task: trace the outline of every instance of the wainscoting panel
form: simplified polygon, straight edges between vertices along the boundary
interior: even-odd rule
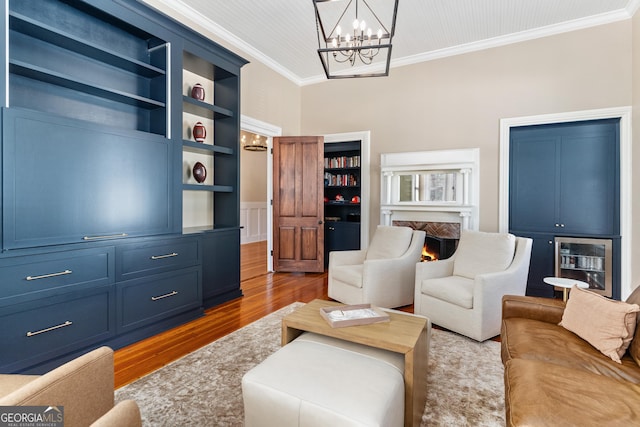
[[[263,202],[241,202],[240,207],[240,224],[243,228],[241,230],[241,244],[250,243],[260,241],[267,240],[267,201]]]

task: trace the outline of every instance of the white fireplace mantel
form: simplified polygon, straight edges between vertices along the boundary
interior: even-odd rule
[[[479,216],[479,148],[467,149],[393,153],[381,153],[381,187],[380,224],[390,225],[395,221],[415,221],[460,223],[462,229],[478,230]],[[421,190],[419,185],[428,186],[424,181],[433,174],[447,178],[446,196],[441,188]]]

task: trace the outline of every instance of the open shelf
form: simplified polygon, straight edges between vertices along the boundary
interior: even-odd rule
[[[238,226],[230,225],[222,225],[217,224],[213,225],[197,226],[183,228],[183,234],[194,234],[206,232],[220,231],[223,230],[238,229]]]
[[[213,192],[228,193],[232,193],[234,190],[232,186],[216,185],[191,184],[190,184],[183,184],[183,189],[191,191],[206,191]]]
[[[79,91],[114,101],[150,110],[152,110],[165,107],[165,103],[133,94],[94,84],[87,82],[80,81],[74,77],[60,73],[20,61],[10,59],[10,72],[19,75],[51,84]]]
[[[15,12],[10,12],[9,17],[10,28],[24,34],[75,52],[129,72],[135,73],[145,77],[155,77],[167,74],[164,70],[136,59],[124,56],[117,52],[90,44],[75,36],[50,26],[27,17]]]
[[[324,205],[339,206],[360,206],[360,203],[358,202],[344,201],[329,201],[324,203],[326,204]]]
[[[183,146],[185,150],[193,152],[209,152],[232,155],[235,151],[231,148],[214,145],[203,143],[196,142],[188,140],[183,140]]]
[[[186,112],[206,117],[212,119],[230,118],[234,116],[233,111],[211,104],[206,103],[183,94],[183,100],[186,104],[184,110]]]

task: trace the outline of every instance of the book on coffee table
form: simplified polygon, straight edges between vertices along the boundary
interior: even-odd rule
[[[372,307],[371,304],[361,304],[357,305],[347,305],[328,307],[324,307],[320,309],[320,315],[334,328],[370,324],[382,322],[388,322],[390,319],[387,313],[376,307]]]

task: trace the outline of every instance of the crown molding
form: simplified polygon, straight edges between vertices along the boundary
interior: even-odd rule
[[[629,15],[629,17],[632,17],[640,7],[640,0],[630,0],[625,9]]]
[[[520,32],[479,41],[436,50],[419,54],[395,59],[391,61],[391,67],[397,67],[419,63],[484,50],[565,33],[629,19],[632,15],[629,10],[631,3],[637,4],[631,8],[636,10],[640,5],[640,0],[631,0],[627,8],[616,11],[565,22]]]
[[[161,4],[163,7],[161,11],[176,19],[184,24],[188,21],[191,21],[206,29],[212,35],[227,42],[233,47],[247,54],[299,86],[301,86],[305,80],[281,65],[276,61],[233,34],[218,24],[205,17],[195,9],[187,5],[180,0],[141,0],[151,6],[159,8],[152,3]],[[207,34],[202,35],[207,36]]]

